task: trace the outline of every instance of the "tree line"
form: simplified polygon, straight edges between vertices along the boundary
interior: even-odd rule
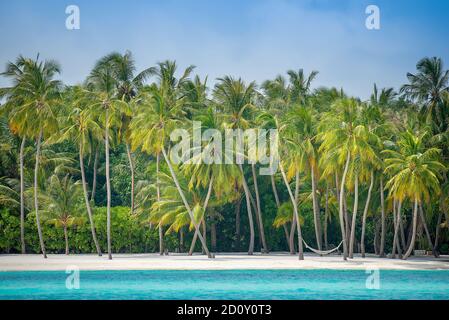
[[[239,251],[247,249],[248,253],[286,250],[303,260],[305,248],[323,254],[342,248],[342,259],[353,258],[356,252],[407,259],[417,248],[431,251],[435,256],[448,251],[448,173],[449,75],[440,58],[424,58],[417,63],[415,72],[407,74],[408,82],[399,89],[374,87],[369,100],[349,96],[342,89],[321,87],[313,89],[312,84],[319,72],[304,73],[302,69],[289,71],[259,85],[229,76],[219,77],[211,88],[206,80],[194,74],[195,66],[190,66],[180,72],[175,61],[164,61],[137,73],[132,53],[113,53],[100,58],[82,84],[65,85],[57,78],[62,69],[56,61],[20,57],[9,63],[1,74],[11,85],[0,89],[1,109],[0,206],[3,210],[0,220],[3,236],[0,247],[4,251],[39,251],[46,257],[46,243],[58,237],[64,253],[69,254],[71,237],[76,237],[76,252],[106,252],[111,260],[113,252],[151,250],[163,254],[169,250],[186,251],[191,255],[199,245],[203,253],[213,258],[216,251]],[[170,133],[177,128],[191,130],[193,121],[201,121],[201,131],[252,128],[276,129],[279,135],[279,171],[270,176],[258,175],[258,160],[243,164],[172,163],[169,155],[171,146]],[[37,235],[32,250],[27,250],[27,231]],[[113,224],[120,210],[121,225]],[[115,238],[119,238],[122,245],[114,245]]]

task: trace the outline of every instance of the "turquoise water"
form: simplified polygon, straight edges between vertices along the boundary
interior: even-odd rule
[[[149,270],[145,271],[80,271],[80,289],[66,289],[67,274],[63,271],[13,272],[0,272],[0,299],[170,299],[316,299],[449,299],[449,271],[379,271],[380,289],[367,289],[366,284],[368,275],[362,270],[272,270],[186,271]]]

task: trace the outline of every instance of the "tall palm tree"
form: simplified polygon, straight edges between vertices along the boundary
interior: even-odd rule
[[[110,140],[110,128],[119,126],[123,115],[130,115],[130,110],[129,105],[122,100],[116,98],[117,85],[114,71],[111,65],[109,57],[107,55],[98,61],[88,77],[86,85],[88,90],[88,98],[90,102],[88,109],[93,115],[97,115],[99,120],[104,126],[104,142],[105,146],[106,176],[107,208],[107,237],[108,259],[112,259],[111,232],[111,197],[110,174],[110,162],[109,158]]]
[[[145,80],[151,75],[150,67],[135,75],[136,68],[134,59],[131,52],[127,51],[123,55],[117,52],[113,52],[104,57],[103,61],[110,66],[116,86],[116,92],[117,98],[123,100],[128,103],[136,96],[143,85]],[[133,159],[130,148],[129,136],[130,134],[128,128],[131,117],[129,115],[123,114],[119,127],[119,132],[120,138],[124,139],[130,168],[131,178],[131,212],[134,213],[134,206],[135,172]]]
[[[13,87],[7,90],[9,97],[15,97],[16,107],[11,110],[11,120],[22,134],[22,136],[28,136],[36,139],[36,152],[34,176],[34,204],[36,215],[36,222],[38,231],[40,247],[44,258],[46,258],[46,251],[40,222],[38,192],[38,183],[39,161],[41,149],[42,139],[54,132],[57,131],[58,126],[56,118],[57,108],[60,98],[61,81],[53,79],[60,71],[60,66],[54,60],[40,61],[39,56],[34,60],[20,56],[14,64],[10,64],[11,71],[6,73],[15,78]]]
[[[190,206],[178,180],[175,170],[165,149],[170,146],[168,137],[172,130],[180,126],[183,114],[182,109],[184,105],[184,97],[180,90],[188,78],[194,67],[191,66],[186,69],[181,77],[178,80],[175,75],[177,67],[175,62],[171,61],[160,62],[156,67],[150,68],[150,73],[157,78],[157,83],[151,85],[142,101],[139,111],[132,120],[130,125],[131,131],[131,139],[133,148],[141,147],[142,151],[151,153],[162,154],[169,169],[178,192],[193,224],[197,233],[203,248],[207,255],[212,258],[205,241],[194,218],[194,214]]]
[[[253,101],[256,94],[255,83],[253,82],[247,85],[240,79],[235,79],[229,76],[222,77],[224,78],[219,78],[214,90],[214,96],[218,105],[219,110],[223,110],[226,124],[226,126],[232,129],[248,129],[250,125],[250,111],[254,108]],[[251,209],[250,191],[245,176],[243,165],[239,164],[242,177],[242,183],[245,195],[250,231],[250,238],[248,254],[252,256],[254,249],[254,224]],[[258,217],[258,225],[262,241],[265,243],[265,238],[262,218],[261,213],[256,207],[256,213]],[[243,139],[240,130],[238,139]],[[267,249],[265,244],[265,249]]]
[[[60,136],[54,136],[55,140],[59,142],[66,140],[71,140],[78,146],[79,160],[82,181],[82,187],[84,195],[85,204],[91,229],[92,238],[98,255],[102,255],[100,247],[97,239],[95,226],[93,218],[91,204],[90,204],[86,178],[84,162],[84,150],[91,148],[91,139],[101,139],[102,134],[102,130],[99,124],[96,122],[95,115],[88,110],[86,106],[90,103],[88,92],[86,92],[84,88],[77,86],[70,88],[66,94],[66,100],[69,106],[73,108],[65,118],[61,121],[64,125],[60,132]]]

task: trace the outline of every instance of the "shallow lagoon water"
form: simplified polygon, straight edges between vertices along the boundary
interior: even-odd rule
[[[416,271],[412,270],[379,270],[379,289],[372,289],[372,282],[367,278],[374,275],[361,270],[326,270],[171,270],[117,271],[80,271],[80,289],[67,289],[66,284],[67,274],[63,271],[32,271],[0,272],[0,299],[130,299],[266,299],[270,300],[283,299],[388,299],[428,299],[449,300],[449,270]]]

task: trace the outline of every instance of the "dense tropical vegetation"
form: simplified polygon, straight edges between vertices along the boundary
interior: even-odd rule
[[[67,86],[57,79],[61,69],[56,61],[20,57],[8,64],[2,74],[11,85],[0,89],[0,252],[32,253],[63,252],[109,254],[124,252],[185,252],[191,254],[198,249],[212,258],[217,251],[243,251],[252,252],[288,251],[304,259],[304,251],[311,247],[322,251],[340,248],[344,259],[353,258],[355,253],[407,258],[417,249],[427,250],[436,256],[449,251],[449,188],[448,177],[449,155],[449,75],[440,58],[424,58],[418,62],[416,72],[407,74],[408,82],[397,92],[392,88],[378,89],[376,84],[368,101],[348,96],[341,88],[311,88],[318,72],[291,71],[259,85],[228,76],[217,79],[213,87],[208,87],[207,80],[193,75],[195,67],[190,66],[180,72],[174,60],[161,62],[138,73],[131,52],[110,54],[99,59],[83,84]],[[256,128],[277,129],[279,133],[280,169],[273,175],[260,175],[258,159],[241,164],[172,163],[168,153],[173,145],[169,135],[177,127],[191,131],[193,121],[201,121],[201,131]]]

